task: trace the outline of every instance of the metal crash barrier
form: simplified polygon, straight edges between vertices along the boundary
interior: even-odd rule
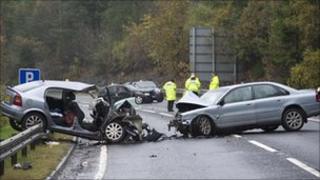
[[[39,124],[27,129],[12,137],[1,142],[0,143],[0,176],[4,175],[4,165],[5,167],[4,161],[6,158],[11,157],[11,164],[12,166],[17,163],[17,153],[20,149],[21,151],[21,155],[25,157],[27,156],[27,145],[31,144],[30,145],[30,149],[34,151],[36,143],[37,140],[45,135],[41,124]]]
[[[182,88],[177,88],[177,92],[176,90],[177,94],[177,95],[182,96],[184,95],[182,94],[184,94],[186,90]],[[201,89],[200,91],[200,95],[202,95],[208,91],[208,89]]]

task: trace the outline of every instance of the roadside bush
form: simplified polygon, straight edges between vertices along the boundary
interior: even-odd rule
[[[320,49],[318,49],[314,51],[309,50],[305,51],[303,59],[303,61],[292,68],[291,69],[291,75],[288,81],[288,84],[295,87],[300,88],[315,88],[320,86]]]

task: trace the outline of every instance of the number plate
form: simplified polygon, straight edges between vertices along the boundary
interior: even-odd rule
[[[10,103],[11,101],[11,96],[7,95],[5,95],[4,100],[5,102]]]

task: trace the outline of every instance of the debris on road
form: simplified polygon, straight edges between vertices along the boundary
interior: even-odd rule
[[[142,139],[147,141],[150,142],[155,142],[159,140],[160,141],[164,139],[164,135],[165,137],[166,135],[162,133],[160,133],[154,129],[151,130],[147,128],[146,129],[148,133],[148,134]]]
[[[152,158],[156,158],[158,156],[153,154],[148,157]]]
[[[88,166],[88,162],[86,161],[82,162],[81,165],[82,169],[83,167],[87,167]]]

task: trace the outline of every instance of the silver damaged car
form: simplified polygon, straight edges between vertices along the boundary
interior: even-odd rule
[[[290,131],[299,131],[307,121],[307,118],[313,116],[320,114],[320,99],[315,90],[298,90],[278,83],[270,82],[255,82],[221,87],[216,90],[212,90],[199,97],[192,93],[188,93],[179,100],[176,106],[179,110],[175,118],[168,124],[169,128],[174,127],[180,132],[185,135],[200,136],[209,136],[217,132],[229,130],[245,130],[255,128],[260,128],[266,131],[273,131],[282,125],[285,130]]]

